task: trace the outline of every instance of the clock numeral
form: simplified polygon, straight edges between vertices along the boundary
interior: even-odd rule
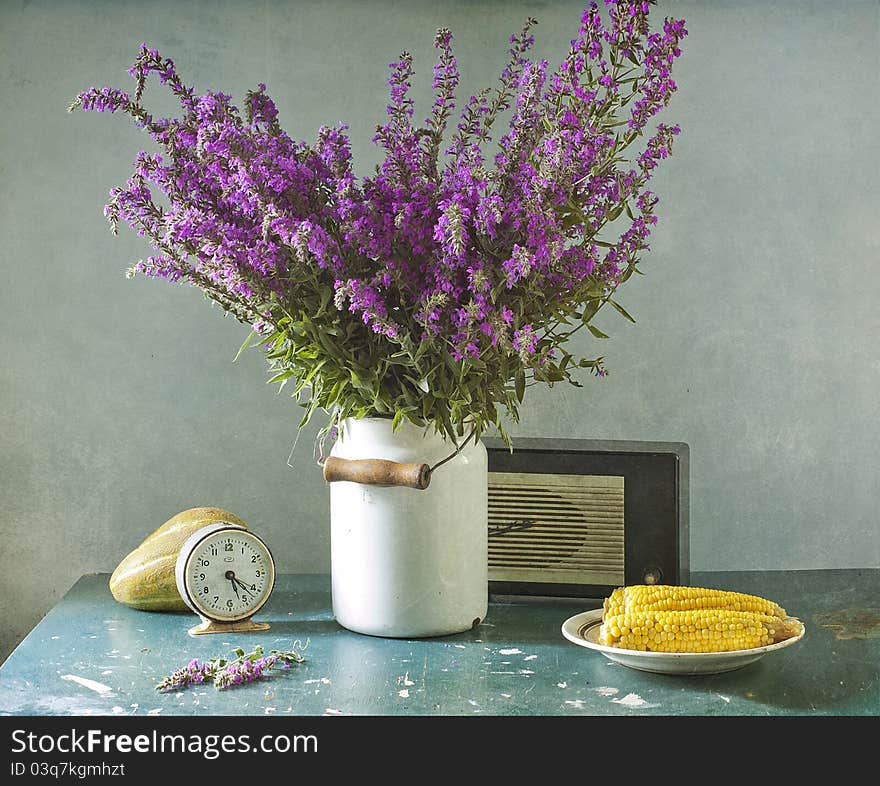
[[[256,591],[256,584],[252,584],[251,586],[251,590],[254,591]]]
[[[200,580],[204,580],[206,577],[207,576],[203,573],[200,573],[199,576]]]
[[[233,604],[233,600],[232,599],[228,599],[230,600],[227,600],[227,606],[230,608],[232,608]]]
[[[215,595],[213,597],[213,602],[216,604],[219,600],[219,596]]]
[[[210,551],[212,556],[216,556],[218,553],[217,547],[216,546],[212,546]]]
[[[209,592],[209,587],[207,586],[205,586],[203,592],[206,594],[210,593]]]
[[[257,557],[256,555],[252,555],[252,564],[257,563]]]
[[[233,551],[233,545],[231,541],[227,541],[224,545],[224,550],[225,552],[229,552]]]
[[[255,577],[261,577],[262,575],[262,571],[260,570],[255,571]]]
[[[204,567],[208,567],[210,563],[209,560],[205,559],[200,559],[200,565]]]

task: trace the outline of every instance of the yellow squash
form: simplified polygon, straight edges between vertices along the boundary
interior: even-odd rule
[[[176,586],[175,567],[179,550],[188,537],[203,526],[218,522],[227,522],[248,527],[240,518],[225,510],[213,507],[195,507],[178,513],[158,528],[120,562],[110,578],[109,587],[113,596],[118,602],[133,608],[152,611],[181,611],[189,609],[180,596]]]

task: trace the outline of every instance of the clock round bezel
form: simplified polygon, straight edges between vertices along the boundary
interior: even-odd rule
[[[261,610],[273,592],[276,581],[276,567],[273,554],[263,538],[245,527],[231,522],[215,522],[194,532],[184,543],[180,550],[176,566],[176,577],[178,591],[184,601],[190,609],[204,619],[221,624],[236,624],[249,619]],[[271,572],[271,580],[258,604],[240,615],[232,616],[218,615],[215,611],[200,604],[197,594],[190,591],[190,578],[189,573],[192,560],[201,545],[211,537],[234,529],[237,534],[248,536],[256,542],[266,554]]]

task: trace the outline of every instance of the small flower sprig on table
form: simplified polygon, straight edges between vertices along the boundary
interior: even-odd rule
[[[271,669],[278,668],[288,671],[294,664],[303,663],[305,659],[297,650],[272,650],[265,656],[262,646],[257,645],[251,652],[247,653],[240,647],[232,651],[236,657],[231,660],[221,657],[205,661],[193,659],[185,666],[175,671],[156,685],[156,690],[163,692],[178,690],[210,680],[217,689],[223,689],[264,678]],[[298,641],[293,645],[300,650],[305,650],[309,642],[303,645]]]

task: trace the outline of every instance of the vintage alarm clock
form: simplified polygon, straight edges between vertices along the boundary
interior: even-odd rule
[[[196,530],[184,543],[177,557],[175,574],[178,591],[188,607],[202,618],[202,623],[188,630],[191,635],[213,633],[267,630],[270,626],[266,623],[256,622],[251,619],[267,602],[274,588],[275,580],[275,564],[271,552],[263,539],[250,530],[230,522],[216,522]]]

